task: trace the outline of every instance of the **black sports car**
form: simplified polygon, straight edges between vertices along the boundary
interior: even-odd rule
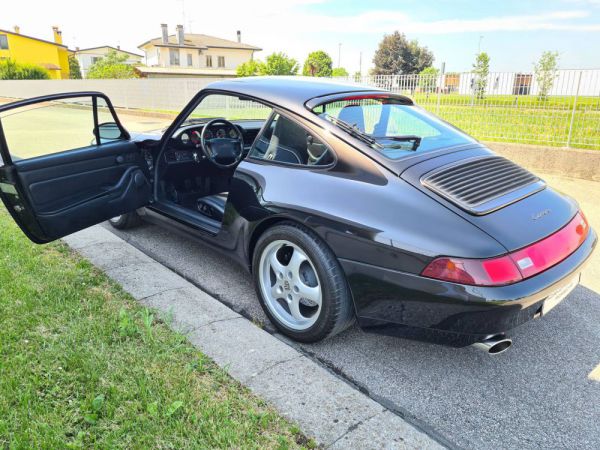
[[[199,92],[164,132],[131,137],[119,121],[108,98],[97,92],[60,94],[20,101],[0,107],[1,197],[15,220],[34,243],[44,243],[108,219],[117,228],[131,227],[141,219],[159,223],[226,252],[252,272],[260,302],[269,318],[282,333],[303,342],[317,341],[345,330],[356,319],[364,330],[461,346],[473,344],[497,354],[512,344],[505,332],[527,321],[545,315],[577,285],[582,268],[598,241],[575,202],[548,187],[539,177],[497,155],[456,128],[419,108],[407,97],[371,88],[312,79],[276,77],[238,79],[216,82]]]

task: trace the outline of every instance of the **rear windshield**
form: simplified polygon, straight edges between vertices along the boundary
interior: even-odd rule
[[[360,96],[341,99],[319,105],[311,111],[316,114],[331,122],[372,147],[391,159],[398,159],[416,153],[425,152],[447,147],[475,142],[472,138],[417,106],[406,104],[406,101],[398,98],[377,96],[369,97]]]

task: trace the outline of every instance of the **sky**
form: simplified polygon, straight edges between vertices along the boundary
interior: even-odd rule
[[[85,1],[48,0],[5,1],[0,18],[0,29],[12,30],[14,25],[20,25],[21,33],[52,41],[52,25],[58,25],[63,32],[64,43],[71,48],[110,45],[139,53],[137,46],[149,39],[160,36],[160,23],[167,23],[172,34],[176,25],[183,22],[186,32],[202,33],[235,40],[237,30],[242,30],[242,41],[263,48],[256,56],[260,59],[275,51],[283,51],[302,63],[310,51],[322,49],[330,54],[336,67],[340,64],[352,74],[360,69],[366,75],[372,66],[373,55],[383,35],[399,30],[434,52],[436,68],[445,63],[446,71],[470,71],[478,48],[490,54],[490,71],[529,71],[542,52],[548,50],[560,52],[559,67],[565,69],[600,68],[600,0],[363,0],[359,1],[341,0],[144,0],[105,0],[90,7]]]

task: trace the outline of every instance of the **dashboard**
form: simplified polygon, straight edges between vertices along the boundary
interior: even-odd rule
[[[202,156],[201,141],[200,137],[204,128],[204,124],[196,123],[181,127],[174,135],[169,146],[165,152],[165,161],[169,164],[195,162]],[[233,121],[234,127],[222,124],[216,124],[210,127],[206,132],[206,139],[229,137],[227,138],[237,139],[242,136],[244,144],[244,153],[247,154],[265,121],[245,120],[243,121]]]

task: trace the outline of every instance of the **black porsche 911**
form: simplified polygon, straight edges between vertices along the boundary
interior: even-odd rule
[[[141,219],[156,222],[224,251],[252,272],[258,297],[268,317],[281,332],[298,341],[312,342],[337,334],[357,320],[363,330],[460,346],[475,344],[494,354],[504,351],[512,343],[505,333],[524,322],[545,315],[577,286],[582,268],[598,241],[575,201],[554,191],[534,174],[497,155],[461,131],[419,108],[409,98],[374,88],[313,79],[260,77],[219,81],[200,91],[165,131],[132,137],[122,126],[107,96],[97,92],[59,94],[14,102],[0,107],[0,195],[11,215],[33,242],[45,243],[108,219],[117,228],[133,227]]]

